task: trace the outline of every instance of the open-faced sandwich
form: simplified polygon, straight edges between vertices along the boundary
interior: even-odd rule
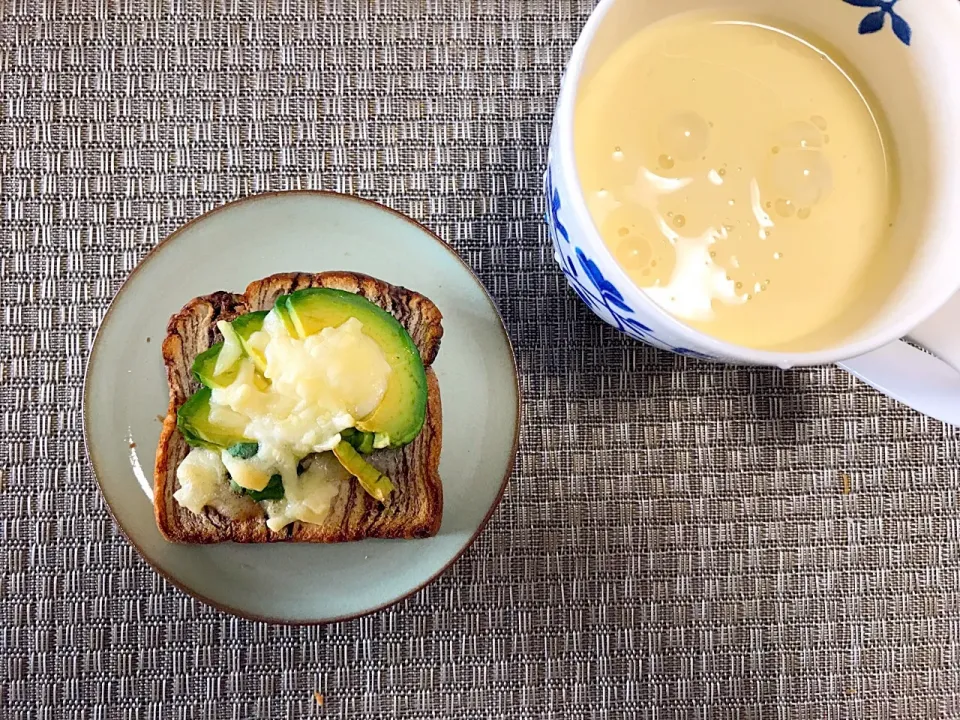
[[[441,523],[442,491],[438,469],[441,446],[441,407],[438,383],[432,367],[443,334],[439,309],[422,295],[357,273],[279,274],[251,283],[242,296],[221,291],[194,299],[170,319],[162,350],[171,396],[155,461],[155,516],[160,531],[168,540],[187,543],[300,541],[334,542],[373,538],[409,538],[435,535]]]

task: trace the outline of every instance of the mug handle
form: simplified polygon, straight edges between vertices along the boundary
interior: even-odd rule
[[[960,292],[954,296],[933,316],[909,333],[910,338],[933,354],[928,354],[902,341],[893,342],[867,354],[838,363],[838,365],[881,392],[929,416],[953,425],[960,426]]]

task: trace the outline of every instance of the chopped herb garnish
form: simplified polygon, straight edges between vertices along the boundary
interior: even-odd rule
[[[259,502],[265,500],[278,500],[284,498],[284,489],[282,481],[282,476],[279,474],[274,474],[270,479],[268,483],[263,490],[257,491],[246,489],[246,494],[251,497],[254,501]]]
[[[241,459],[249,459],[257,455],[259,447],[257,442],[239,442],[228,448],[228,453],[233,457]]]
[[[257,502],[264,500],[278,500],[284,498],[284,489],[282,481],[282,476],[279,474],[274,474],[270,479],[267,485],[263,490],[257,491],[245,488],[236,483],[232,478],[228,476],[230,487],[233,492],[246,495]]]

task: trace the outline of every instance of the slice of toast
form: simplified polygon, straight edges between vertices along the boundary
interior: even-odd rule
[[[340,542],[371,538],[412,538],[436,535],[441,522],[443,499],[438,470],[442,439],[442,422],[439,386],[431,365],[437,354],[443,332],[440,311],[430,300],[419,294],[361,274],[341,272],[326,272],[317,274],[293,273],[275,275],[251,283],[242,295],[219,291],[190,301],[170,319],[162,349],[171,397],[156,455],[154,482],[154,503],[157,526],[167,540],[185,543],[215,543],[227,541],[254,543],[283,541],[306,542]],[[322,524],[294,522],[279,532],[269,531],[261,505],[242,496],[226,507],[206,507],[200,516],[179,505],[173,496],[179,486],[175,471],[190,449],[176,425],[176,411],[199,387],[190,370],[195,357],[222,338],[215,324],[220,320],[230,321],[245,313],[272,308],[277,297],[307,287],[327,287],[359,294],[393,315],[409,333],[419,351],[426,370],[428,393],[426,417],[422,432],[404,448],[377,450],[366,459],[392,479],[395,488],[386,506],[369,496],[356,481],[345,483]]]

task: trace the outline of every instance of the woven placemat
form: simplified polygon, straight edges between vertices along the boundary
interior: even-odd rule
[[[542,223],[541,172],[562,65],[592,4],[555,0],[276,0],[268,4],[187,0],[14,0],[0,4],[0,673],[0,716],[7,718],[559,718],[808,718],[960,716],[960,433],[902,408],[834,369],[781,371],[723,367],[677,358],[626,340],[596,320],[561,282]],[[327,188],[380,200],[431,226],[463,255],[499,302],[519,356],[526,413],[518,466],[502,507],[476,545],[438,582],[388,612],[322,629],[273,627],[237,620],[190,600],[151,572],[113,527],[85,459],[80,418],[82,375],[95,328],[114,292],[142,256],[179,223],[228,200],[266,189]]]

